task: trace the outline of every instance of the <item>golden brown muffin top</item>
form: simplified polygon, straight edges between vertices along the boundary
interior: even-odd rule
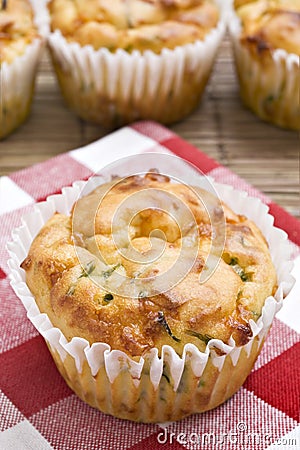
[[[58,29],[68,41],[78,42],[81,46],[90,45],[96,50],[104,47],[113,52],[120,48],[130,53],[134,50],[144,51],[151,50],[156,53],[160,53],[163,48],[173,49],[178,46],[201,40],[217,25],[219,18],[219,11],[212,0],[91,0],[87,1],[81,0],[52,0],[49,5],[49,9],[51,16],[51,31]]]
[[[34,23],[34,17],[32,8],[28,0],[10,0],[0,4],[0,65],[4,62],[11,63],[17,56],[21,56],[25,51],[27,47],[33,40],[39,36],[37,28]]]
[[[276,275],[265,239],[255,224],[243,216],[237,215],[226,206],[214,207],[212,213],[226,225],[226,239],[221,258],[214,273],[204,282],[199,282],[199,277],[207,269],[207,256],[212,247],[212,226],[207,211],[192,188],[182,184],[171,183],[168,178],[155,173],[150,173],[144,176],[135,176],[120,181],[100,200],[109,185],[103,185],[77,202],[70,216],[57,213],[47,222],[33,242],[28,255],[22,264],[28,285],[36,300],[41,312],[47,313],[53,325],[61,329],[67,339],[77,336],[87,339],[90,343],[103,342],[134,357],[142,355],[154,347],[160,348],[165,344],[171,345],[180,355],[185,344],[194,343],[202,352],[211,338],[217,338],[227,342],[232,334],[238,346],[247,343],[252,336],[249,319],[258,320],[267,297],[274,294],[276,287]],[[158,278],[167,280],[182,247],[184,239],[188,241],[188,255],[197,250],[189,270],[179,282],[165,291],[155,290]],[[114,224],[114,216],[122,204],[136,193],[145,193],[153,206],[143,210],[128,224],[125,216],[118,216]],[[138,251],[142,258],[151,248],[149,237],[154,229],[165,233],[166,242],[156,235],[155,242],[165,242],[164,252],[155,261],[143,264],[130,257],[132,251]],[[165,205],[166,195],[172,195],[189,208],[195,220],[193,231],[185,212],[180,223],[162,210],[161,205]],[[130,297],[123,294],[121,282],[125,276],[127,285],[137,292]],[[200,191],[202,198],[206,198],[207,193]],[[197,239],[191,239],[196,229]],[[177,207],[168,202],[175,212]],[[129,240],[132,246],[129,252]]]
[[[293,53],[300,56],[300,0],[235,0],[235,8],[237,13],[241,20],[243,29],[242,34],[242,41],[250,46],[255,47],[258,53],[278,49],[284,49],[289,53]]]

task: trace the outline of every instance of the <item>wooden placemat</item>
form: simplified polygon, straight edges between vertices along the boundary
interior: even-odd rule
[[[266,194],[296,217],[300,217],[299,196],[299,160],[300,146],[299,135],[293,132],[282,130],[262,122],[242,106],[239,98],[237,81],[235,76],[229,40],[225,40],[220,50],[213,74],[199,108],[187,119],[172,126],[172,130],[244,178]],[[100,127],[88,124],[76,118],[63,104],[47,53],[45,51],[40,67],[35,98],[30,118],[18,131],[0,143],[0,176],[47,159],[59,153],[82,146],[103,136],[106,132]]]

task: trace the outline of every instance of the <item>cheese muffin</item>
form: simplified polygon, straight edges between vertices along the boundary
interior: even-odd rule
[[[111,3],[101,0],[85,2],[81,0],[50,0],[49,7],[52,34],[49,42],[55,68],[62,93],[69,107],[85,120],[111,127],[115,127],[139,119],[152,119],[165,123],[169,123],[179,120],[191,112],[198,104],[212,68],[214,58],[225,26],[221,9],[213,0],[131,0],[127,1],[115,0]]]
[[[68,341],[79,337],[85,339],[96,353],[95,366],[103,360],[98,348],[114,350],[112,360],[96,370],[91,381],[90,369],[85,363],[81,370],[79,383],[73,360],[68,357],[62,362],[58,353],[50,348],[59,369],[69,385],[84,400],[103,411],[124,418],[147,422],[159,422],[179,419],[189,414],[214,408],[231,396],[242,384],[252,367],[261,347],[263,338],[253,335],[253,326],[260,318],[267,298],[275,294],[277,287],[277,278],[266,240],[254,222],[241,215],[235,214],[230,208],[199,188],[171,182],[167,177],[152,171],[143,176],[134,176],[102,185],[76,202],[70,215],[56,213],[46,223],[33,241],[28,254],[21,266],[26,271],[26,281],[35,299],[41,313],[46,313],[54,327],[58,328]],[[216,231],[222,233],[222,226],[225,232],[218,261],[214,240]],[[128,202],[136,203],[136,195],[141,196],[148,206],[135,213]],[[205,277],[209,262],[208,254],[214,254],[216,263],[209,276]],[[178,357],[186,357],[184,370],[175,376]],[[225,355],[232,344],[241,356]],[[194,364],[192,356],[195,351],[201,352],[200,362]],[[163,250],[156,258],[151,256],[156,247]],[[143,360],[142,369],[137,373],[136,367]],[[184,273],[177,273],[178,267],[185,267]],[[160,371],[160,361],[164,361]]]
[[[0,9],[0,55],[1,89],[0,126],[0,138],[4,138],[21,124],[27,117],[29,113],[33,94],[36,71],[42,43],[42,39],[36,26],[34,20],[34,13],[31,5],[28,0],[11,0],[6,2],[2,2]]]
[[[282,127],[296,130],[300,130],[300,104],[299,100],[300,84],[299,74],[300,48],[300,0],[235,0],[234,4],[236,17],[231,24],[231,29],[234,43],[236,66],[241,88],[241,95],[244,102],[249,107],[261,118]]]

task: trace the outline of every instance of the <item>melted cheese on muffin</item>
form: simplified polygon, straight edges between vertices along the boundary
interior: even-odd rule
[[[8,0],[5,10],[0,8],[0,65],[4,62],[11,63],[17,56],[21,56],[25,51],[27,47],[35,38],[39,37],[37,29],[34,23],[33,11],[28,0]]]
[[[221,258],[214,273],[204,282],[199,282],[199,276],[207,269],[206,263],[212,242],[212,228],[207,210],[200,201],[194,190],[184,184],[175,184],[159,174],[151,173],[144,176],[133,176],[114,185],[102,185],[76,203],[70,216],[57,213],[47,222],[33,242],[28,255],[22,264],[28,285],[36,300],[41,312],[47,313],[53,325],[61,329],[67,339],[77,336],[87,339],[90,343],[103,342],[134,357],[142,355],[155,346],[160,350],[164,344],[171,345],[180,355],[186,343],[193,343],[203,352],[210,338],[217,338],[227,342],[232,335],[238,345],[246,344],[252,335],[249,320],[258,320],[267,297],[275,293],[276,285],[276,276],[266,241],[254,223],[243,216],[237,215],[226,206],[214,208],[212,214],[219,218],[225,219],[226,239]],[[190,239],[189,248],[196,250],[196,256],[187,274],[176,284],[164,291],[158,289],[149,296],[149,282],[155,290],[157,281],[161,275],[168,277],[168,271],[177,259],[184,239]],[[124,201],[137,193],[146,193],[152,206],[142,210],[128,224],[125,216],[119,217],[115,225],[115,234],[112,235],[113,218]],[[156,242],[165,242],[164,252],[156,260],[143,264],[134,260],[126,250],[129,240],[132,245],[131,251],[137,251],[142,257],[152,247],[149,238],[154,230],[164,233],[166,241],[160,240],[160,236],[156,234]],[[170,211],[176,212],[176,206],[166,202],[165,194],[175,196],[188,207],[195,220],[194,225],[197,229],[197,240],[191,240],[191,226],[185,213],[177,222],[171,214],[166,214],[161,206],[167,204]],[[128,277],[130,286],[138,285],[138,294],[130,297],[120,294],[118,276]],[[116,288],[110,292],[104,287],[108,279]],[[126,253],[119,252],[116,246],[121,243]],[[200,190],[202,199],[208,194]],[[99,201],[107,190],[105,197]]]
[[[68,41],[78,42],[81,46],[90,45],[96,50],[105,47],[114,53],[119,47],[128,52],[151,50],[156,53],[160,53],[163,48],[173,49],[177,46],[195,42],[197,40],[203,40],[208,33],[217,25],[219,18],[219,12],[212,0],[112,0],[108,2],[104,0],[92,0],[88,2],[81,0],[52,0],[49,5],[52,31],[59,29]]]
[[[235,5],[236,11],[241,20],[243,30],[241,40],[250,46],[254,46],[259,53],[268,50],[283,49],[290,53],[293,53],[300,56],[300,0],[235,0]]]

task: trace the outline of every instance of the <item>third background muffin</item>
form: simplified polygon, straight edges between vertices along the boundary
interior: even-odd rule
[[[83,119],[112,128],[140,119],[153,119],[167,124],[180,120],[191,112],[197,106],[210,74],[217,51],[225,29],[226,2],[207,0],[155,0],[151,2],[143,0],[132,0],[125,2],[118,0],[111,2],[90,0],[90,2],[62,0],[52,0],[49,4],[52,34],[48,40],[54,65],[62,93],[69,107]]]
[[[234,0],[234,6],[235,10],[230,21],[230,30],[234,48],[234,53],[238,77],[240,82],[240,91],[243,102],[261,118],[278,126],[290,129],[300,130],[300,106],[299,97],[300,81],[299,77],[300,51],[300,0]]]

